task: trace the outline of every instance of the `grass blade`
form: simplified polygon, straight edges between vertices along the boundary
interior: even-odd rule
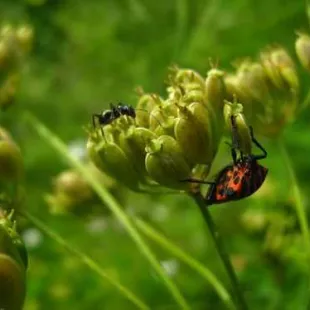
[[[153,253],[143,239],[132,222],[111,194],[99,183],[94,179],[92,173],[77,159],[70,154],[67,149],[67,146],[44,125],[29,112],[25,112],[25,120],[33,127],[40,137],[48,143],[64,158],[68,161],[70,165],[76,169],[90,185],[102,200],[110,209],[122,224],[141,252],[144,255],[168,289],[174,299],[181,309],[191,309],[180,292],[178,288],[165,272]]]
[[[151,309],[142,301],[132,292],[110,276],[91,258],[82,252],[78,249],[74,247],[59,235],[53,231],[40,220],[33,215],[26,211],[19,212],[39,229],[56,242],[65,248],[70,252],[76,256],[95,273],[119,290],[120,293],[131,301],[140,309],[144,310]]]
[[[134,222],[139,229],[148,237],[161,246],[181,261],[185,263],[194,270],[211,284],[214,288],[218,295],[226,305],[228,309],[236,309],[236,308],[229,293],[223,285],[210,270],[197,260],[185,252],[180,248],[170,241],[163,235],[161,234],[144,221],[137,218],[133,218]]]

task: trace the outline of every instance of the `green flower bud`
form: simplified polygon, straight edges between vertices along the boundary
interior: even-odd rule
[[[25,273],[22,267],[13,259],[9,256],[5,254],[0,253],[0,289],[1,293],[0,300],[0,309],[14,309],[18,310],[23,308],[24,301],[26,292],[26,278]],[[4,238],[0,238],[0,242],[5,242]],[[9,243],[9,240],[5,241]]]
[[[158,129],[161,133],[162,129],[166,134],[170,134],[170,132],[171,126],[174,121],[174,120],[177,115],[177,106],[173,103],[168,101],[164,101],[163,104],[153,109],[150,115],[150,129],[156,132]]]
[[[224,110],[223,112],[225,121],[227,127],[232,132],[230,133],[235,134],[233,131],[231,120],[231,116],[234,116],[236,124],[237,136],[237,147],[245,154],[251,154],[252,143],[249,128],[246,122],[245,118],[243,114],[243,106],[239,103],[235,102],[231,103],[232,102],[225,101]]]
[[[171,102],[177,102],[182,99],[184,91],[181,89],[183,88],[176,85],[172,85],[167,87],[168,97],[167,101],[168,99]]]
[[[145,160],[146,169],[151,178],[153,179],[161,185],[165,186],[170,188],[184,190],[189,188],[189,184],[185,182],[180,181],[191,177],[191,170],[184,157],[181,149],[179,145],[175,139],[167,135],[163,135],[156,139],[151,140],[148,144],[146,148],[147,154]]]
[[[124,152],[139,175],[146,177],[147,173],[145,166],[145,159],[146,153],[145,148],[147,143],[151,140],[157,138],[156,134],[149,130],[145,128],[137,127],[132,127],[127,131],[123,132],[120,137],[119,145]]]
[[[205,83],[204,79],[200,74],[193,70],[189,69],[181,69],[177,67],[175,67],[170,70],[175,74],[174,77],[174,81],[177,85],[181,85],[185,86],[187,84],[193,83],[199,85],[203,88]]]
[[[18,65],[18,61],[20,54],[19,48],[18,47],[18,43],[16,39],[14,29],[9,25],[1,28],[0,41],[0,68],[1,72],[3,70],[7,72],[7,73]]]
[[[280,47],[278,47],[272,51],[270,56],[271,60],[275,66],[277,66],[282,78],[290,88],[295,90],[296,92],[299,88],[299,79],[296,70],[295,65],[292,59],[288,53],[284,48]]]
[[[208,71],[206,80],[205,85],[205,89],[206,99],[209,105],[210,103],[214,110],[222,110],[224,105],[224,100],[226,97],[226,89],[224,81],[224,72],[215,68]]]
[[[3,111],[4,110],[10,106],[14,101],[16,94],[19,81],[19,77],[17,74],[13,74],[8,76],[8,77],[0,88],[0,107]]]
[[[154,133],[158,136],[164,135],[168,135],[174,137],[174,129],[177,118],[173,116],[169,116],[171,117],[167,117],[164,122],[158,124],[157,128],[154,131]]]
[[[205,93],[204,88],[202,88],[197,84],[188,84],[184,95],[182,101],[185,103],[189,104],[195,102],[201,103],[202,104],[206,104],[206,97]]]
[[[248,103],[253,101],[261,104],[265,101],[269,101],[269,91],[267,83],[268,83],[266,74],[263,66],[259,63],[246,61],[239,68],[237,73],[237,77],[238,81],[237,84],[240,92],[244,94],[244,98],[248,98]]]
[[[3,138],[0,137],[0,180],[5,181],[19,181],[23,174],[23,162],[21,153],[19,148],[14,142],[14,141]]]
[[[298,58],[301,64],[306,70],[310,71],[310,37],[308,34],[304,33],[298,33],[298,37],[295,43],[295,50]]]
[[[213,146],[219,141],[212,141],[212,129],[210,121],[211,115],[204,105],[199,103],[193,103],[186,107],[179,107],[179,117],[175,124],[175,137],[185,157],[190,165],[201,164],[210,165],[213,159],[217,148]]]
[[[224,76],[224,80],[226,91],[226,100],[232,102],[236,96],[238,98],[240,102],[242,102],[246,104],[249,102],[251,102],[251,98],[246,94],[241,91],[239,85],[239,78],[237,74],[229,73]]]
[[[34,35],[33,28],[29,26],[25,25],[18,28],[15,35],[17,40],[21,47],[24,53],[28,53],[31,49],[34,37]]]
[[[293,61],[285,49],[281,47],[276,47],[265,52],[261,53],[261,61],[268,76],[273,85],[277,88],[282,91],[286,91],[288,88],[297,91],[299,87],[299,81],[295,66]]]
[[[87,144],[87,148],[89,156],[98,169],[102,171],[122,183],[126,186],[137,191],[139,182],[142,181],[139,175],[133,166],[131,162],[124,152],[116,143],[103,140],[101,142],[97,141],[93,141],[93,137],[90,137]]]
[[[92,198],[93,194],[92,190],[86,181],[81,176],[77,171],[71,169],[62,172],[53,180],[54,189],[56,193],[61,193],[68,197],[75,202],[79,202],[86,201]]]
[[[136,122],[137,126],[146,127],[144,128],[149,128],[150,124],[150,114],[152,110],[156,107],[161,105],[163,101],[158,95],[154,94],[144,94],[142,90],[139,90],[140,96],[140,98],[136,107]]]

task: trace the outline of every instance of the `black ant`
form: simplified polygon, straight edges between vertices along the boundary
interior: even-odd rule
[[[117,105],[110,104],[110,110],[106,110],[99,114],[93,114],[92,117],[93,126],[96,127],[96,119],[98,120],[98,124],[103,126],[109,124],[116,119],[123,115],[126,115],[131,117],[135,120],[136,114],[135,110],[132,106],[128,105],[125,105],[121,103]]]

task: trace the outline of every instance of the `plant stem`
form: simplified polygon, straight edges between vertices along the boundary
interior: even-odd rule
[[[70,252],[77,257],[86,265],[93,271],[106,281],[110,282],[114,286],[127,298],[131,301],[140,309],[146,310],[150,308],[132,292],[118,282],[105,272],[93,259],[86,255],[78,249],[73,246],[60,236],[53,231],[40,220],[33,215],[26,211],[23,211],[19,213],[26,218],[38,228],[53,240],[65,248]]]
[[[282,140],[278,140],[280,141],[278,143],[281,150],[283,158],[287,166],[290,177],[292,184],[291,183],[296,208],[296,212],[298,219],[301,231],[304,241],[306,251],[309,258],[310,258],[310,239],[309,230],[306,212],[302,201],[302,198],[295,172],[288,154],[285,146]]]
[[[309,0],[305,0],[306,12],[306,13],[308,20],[309,26],[310,24],[310,1]]]
[[[140,219],[135,217],[134,222],[141,231],[148,237],[160,245],[173,255],[196,271],[200,275],[210,283],[214,288],[218,295],[226,305],[228,309],[236,309],[231,297],[224,286],[210,270],[201,263],[195,259],[172,242],[163,235],[161,234],[146,222]]]
[[[209,230],[217,251],[221,259],[231,282],[232,288],[238,305],[238,309],[243,310],[248,309],[247,305],[243,296],[238,280],[231,263],[228,255],[225,249],[223,244],[222,239],[214,223],[208,208],[206,207],[204,199],[201,193],[196,193],[192,195],[201,212]]]

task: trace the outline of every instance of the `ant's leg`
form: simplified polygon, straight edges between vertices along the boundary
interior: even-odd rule
[[[264,153],[260,155],[255,155],[253,156],[256,160],[263,159],[267,157],[267,152],[260,143],[256,140],[254,136],[253,127],[251,126],[249,127],[250,131],[250,135],[252,140],[252,142]]]

